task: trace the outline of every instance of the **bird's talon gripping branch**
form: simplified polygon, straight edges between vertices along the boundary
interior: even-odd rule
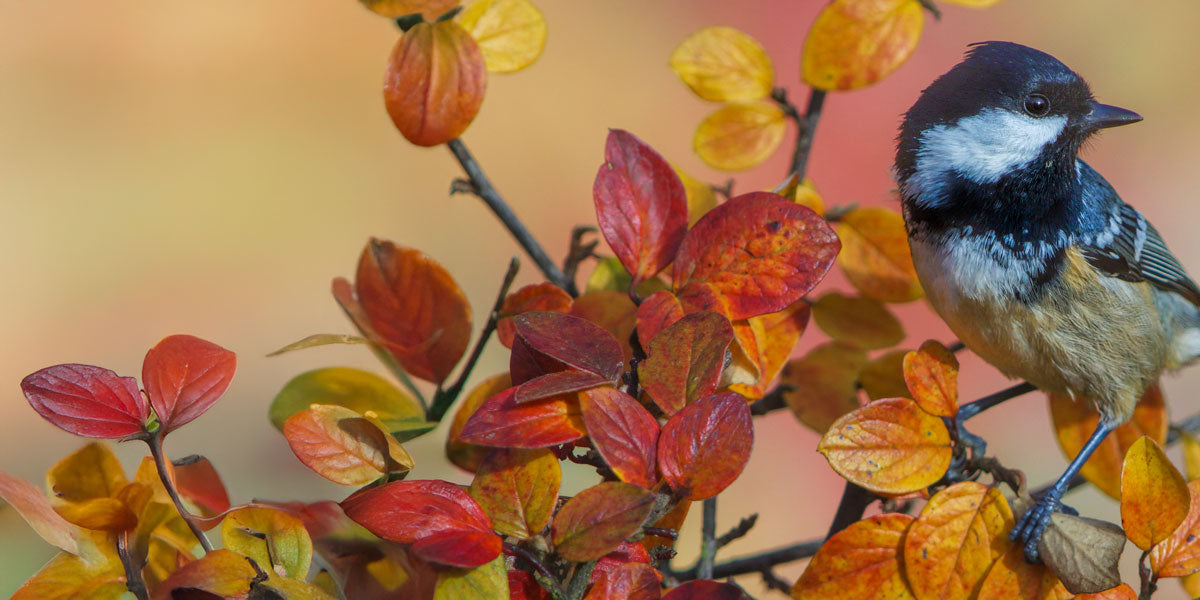
[[[1050,523],[1053,513],[1061,507],[1060,499],[1063,492],[1056,486],[1051,490],[1024,513],[1010,534],[1010,539],[1022,545],[1025,558],[1029,563],[1038,563],[1040,559],[1038,548],[1038,542]]]

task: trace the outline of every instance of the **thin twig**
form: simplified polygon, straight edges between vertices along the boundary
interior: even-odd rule
[[[817,125],[821,115],[826,94],[823,90],[812,88],[808,100],[804,115],[800,115],[797,109],[787,101],[786,94],[781,94],[782,90],[778,89],[773,92],[772,97],[776,102],[780,104],[785,113],[795,121],[797,128],[797,134],[792,158],[789,168],[789,175],[793,173],[797,176],[797,180],[803,182]]]
[[[586,243],[582,240],[586,234],[594,233],[598,230],[594,226],[580,225],[572,228],[569,250],[562,269],[568,285],[565,291],[573,297],[578,297],[579,291],[575,281],[578,268],[583,261],[590,257],[595,256],[595,250],[599,243],[598,238]]]
[[[714,575],[714,565],[717,546],[715,535],[717,501],[715,496],[704,500],[702,504],[703,511],[702,526],[702,536],[700,552],[697,568],[697,574],[699,579],[712,579]]]
[[[541,246],[499,194],[460,138],[447,141],[447,146],[454,155],[468,176],[473,193],[485,202],[495,215],[505,226],[550,282],[567,291],[570,284],[565,275],[550,258]]]
[[[485,325],[458,377],[454,384],[445,390],[440,389],[435,393],[432,405],[428,412],[428,421],[440,421],[463,390],[467,379],[473,370],[488,340],[496,328],[502,306],[519,270],[520,262],[515,255],[510,261],[506,274]]]
[[[593,561],[578,564],[571,579],[567,592],[568,600],[580,600],[587,589],[590,582],[591,575],[597,562]]]
[[[149,593],[144,579],[141,572],[141,566],[134,564],[134,560],[128,549],[128,538],[129,532],[122,532],[117,535],[117,553],[125,573],[125,582],[127,590],[139,600],[149,600]]]
[[[172,500],[178,512],[207,553],[214,551],[211,543],[197,524],[193,516],[184,506],[169,472],[163,449],[164,429],[159,429],[158,433],[146,440],[155,463],[159,477]]]
[[[786,594],[790,592],[792,586],[790,585],[776,574],[772,569],[766,569],[760,572],[764,583],[769,589],[782,592]]]
[[[772,411],[784,408],[787,406],[784,398],[784,394],[792,390],[792,386],[784,383],[780,383],[770,392],[750,405],[751,414],[757,416],[765,415]]]
[[[715,564],[713,568],[713,578],[719,579],[743,574],[760,572],[778,565],[804,559],[813,556],[823,543],[824,539],[814,539],[782,547]],[[698,578],[698,564],[687,569],[674,572],[673,576],[681,582]]]
[[[862,518],[862,514],[870,503],[878,499],[875,494],[853,483],[846,481],[843,492],[837,511],[827,534],[826,540]]]
[[[743,518],[739,521],[738,525],[716,539],[716,547],[719,549],[724,547],[733,541],[745,536],[753,528],[756,523],[759,515],[755,513],[747,517]]]
[[[560,600],[566,597],[565,592],[558,583],[556,576],[542,560],[532,552],[521,546],[507,543],[503,545],[519,557],[527,562],[542,576],[539,583],[546,589],[548,583],[550,586],[546,591],[550,593],[555,600]]]
[[[671,529],[656,527],[643,527],[642,530],[644,534],[666,538],[672,540],[676,540],[678,536],[678,531]]]

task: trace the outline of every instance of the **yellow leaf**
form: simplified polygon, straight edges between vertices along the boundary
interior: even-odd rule
[[[1168,460],[1158,443],[1146,436],[1142,436],[1129,449],[1124,459],[1121,476],[1121,504],[1122,524],[1128,539],[1141,549],[1146,550],[1169,537],[1189,513],[1191,497],[1183,477]]]
[[[224,547],[251,558],[265,571],[273,572],[293,578],[306,576],[311,562],[313,547],[311,539],[302,522],[296,517],[275,509],[259,507],[250,507],[234,511],[227,515],[221,525],[221,534]],[[285,572],[279,573],[275,568],[281,568]]]
[[[191,562],[176,571],[154,591],[153,600],[169,600],[176,597],[175,590],[199,590],[224,598],[244,598],[249,594],[252,581],[256,580],[257,574],[247,557],[225,549],[217,549],[201,558]],[[270,569],[268,565],[259,565],[265,571]]]
[[[784,112],[774,104],[759,101],[745,104],[727,104],[706,117],[697,128],[693,140],[693,148],[701,159],[712,167],[725,170],[737,170],[750,168],[763,162],[776,150],[783,138],[786,127]]]
[[[999,490],[968,481],[950,486],[933,496],[909,529],[904,542],[904,558],[906,575],[917,598],[938,598],[948,600],[965,600],[973,596],[994,561],[1007,551],[1011,543],[1007,537],[1015,521],[1011,509]]]
[[[528,0],[478,0],[465,8],[458,17],[459,22],[475,39],[483,55],[487,70],[499,73],[509,73],[518,71],[532,64],[542,54],[547,34],[547,27],[542,14]]]
[[[853,524],[829,538],[820,548],[791,591],[792,598],[799,600],[886,598],[892,600],[910,600],[915,598],[905,581],[900,558],[905,534],[914,518],[905,514],[891,513],[864,519]]]
[[[796,188],[793,195],[788,197],[798,204],[808,207],[818,214],[824,216],[825,212],[824,200],[815,187],[815,183],[809,178],[805,177]]]
[[[917,0],[835,0],[824,8],[814,23],[805,42],[802,59],[802,75],[805,82],[816,88],[824,90],[847,90],[871,84],[893,71],[909,57],[919,40],[924,20],[923,9]]]
[[[701,217],[717,205],[717,198],[712,186],[696,179],[679,168],[672,166],[676,174],[680,177],[685,189],[689,215],[688,224],[689,228]]]
[[[382,16],[392,19],[416,13],[421,13],[426,21],[433,21],[458,4],[459,0],[360,0],[363,5],[370,10]]]
[[[505,565],[505,558],[502,553],[489,563],[471,569],[447,568],[440,572],[433,596],[433,600],[491,600],[509,598],[507,571]]]
[[[885,302],[908,302],[919,298],[924,294],[917,279],[910,252],[903,218],[893,210],[881,207],[865,207],[855,209],[845,215],[834,227],[843,245],[837,261],[850,282],[866,296]]]
[[[123,567],[116,552],[116,539],[113,534],[105,532],[84,532],[78,537],[79,551],[78,555],[62,552],[57,555],[14,593],[11,600],[73,600],[85,598],[89,600],[115,600],[121,597],[126,591]]]
[[[764,49],[754,38],[732,27],[714,26],[699,30],[688,37],[671,53],[670,66],[692,90],[703,99],[713,101],[742,101],[763,99],[770,94],[773,86],[773,70],[771,62]]]
[[[887,494],[904,494],[924,489],[941,478],[949,466],[952,454],[949,432],[941,418],[924,413],[914,401],[902,397],[873,402],[844,416],[834,423],[824,435],[818,447],[833,469],[848,480],[871,491]]]
[[[835,291],[822,296],[812,305],[812,317],[821,330],[835,340],[870,350],[891,347],[904,339],[904,331],[900,322],[881,302],[870,298],[847,296]]]
[[[1184,431],[1180,431],[1180,438],[1182,445],[1186,479],[1192,481],[1200,478],[1200,442],[1190,432]]]

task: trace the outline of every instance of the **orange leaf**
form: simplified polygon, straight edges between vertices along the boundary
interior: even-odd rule
[[[74,536],[74,529],[71,524],[55,512],[45,494],[31,483],[0,471],[0,498],[8,503],[39,535],[45,541],[67,552],[74,554],[79,553],[79,546]]]
[[[975,8],[982,8],[989,7],[999,2],[1001,0],[943,0],[948,3]]]
[[[921,5],[915,0],[835,0],[824,8],[813,24],[805,42],[802,59],[802,75],[805,82],[814,87],[825,90],[847,90],[871,84],[887,75],[905,61],[913,51],[920,37],[924,19]]]
[[[1138,594],[1127,584],[1122,584],[1113,588],[1097,593],[1085,593],[1076,595],[1073,600],[1137,600]]]
[[[640,383],[666,415],[671,416],[699,397],[710,395],[715,391],[725,363],[725,354],[734,336],[733,328],[726,317],[712,311],[701,311],[687,315],[661,331],[647,349],[647,357],[638,367]]]
[[[692,502],[685,500],[679,502],[669,511],[653,524],[654,527],[679,531],[682,527],[685,520],[689,512]],[[674,546],[675,540],[670,538],[652,535],[648,535],[641,540],[642,545],[648,550],[658,546]]]
[[[654,505],[654,494],[640,487],[621,482],[604,482],[584,490],[567,501],[555,516],[552,531],[552,539],[558,554],[569,561],[584,562],[598,559],[615,549],[642,526]]]
[[[382,16],[393,19],[417,13],[421,13],[424,19],[428,21],[434,21],[459,3],[459,0],[360,0],[365,7]]]
[[[1171,536],[1189,512],[1191,498],[1187,485],[1179,471],[1171,464],[1158,444],[1148,437],[1142,436],[1129,449],[1124,458],[1121,476],[1121,505],[1122,525],[1129,540],[1142,550],[1146,550]]]
[[[750,600],[749,596],[739,587],[734,584],[702,579],[688,581],[668,591],[662,596],[660,600]]]
[[[1049,569],[1040,564],[1030,564],[1024,559],[1023,548],[1018,545],[1013,545],[1002,557],[994,563],[984,579],[976,600],[1008,600],[1015,599],[1040,600],[1070,600],[1074,597],[1053,574]]]
[[[936,416],[953,417],[958,411],[957,379],[959,364],[953,353],[937,341],[930,340],[923,343],[919,350],[905,354],[903,363],[904,378],[913,399],[927,412]]]
[[[469,443],[497,447],[534,448],[547,447],[574,441],[584,436],[586,430],[579,413],[578,402],[574,399],[575,394],[519,404],[515,401],[516,388],[511,388],[494,396],[482,404],[468,420],[460,433],[460,439]]]
[[[720,26],[710,26],[693,33],[676,47],[670,57],[670,66],[697,95],[706,100],[715,101],[742,101],[766,98],[771,92],[774,80],[771,61],[762,46],[752,37],[732,27]]]
[[[1191,501],[1187,515],[1170,537],[1155,545],[1150,554],[1150,565],[1157,578],[1181,577],[1200,572],[1200,481],[1193,481],[1187,484]]]
[[[166,600],[180,597],[184,590],[195,590],[209,593],[222,598],[246,598],[250,591],[251,581],[255,579],[257,573],[247,558],[229,550],[218,549],[197,560],[190,562],[175,572],[155,590],[153,600]],[[173,592],[177,589],[182,591],[178,595]]]
[[[1120,475],[1124,457],[1129,447],[1144,434],[1160,444],[1165,443],[1169,421],[1160,387],[1156,384],[1149,387],[1135,408],[1132,418],[1108,435],[1082,468],[1081,473],[1088,481],[1113,498],[1120,500]],[[1088,399],[1082,398],[1071,399],[1063,396],[1048,396],[1052,420],[1058,441],[1066,456],[1070,459],[1077,455],[1098,424],[1099,416]]]
[[[903,600],[914,598],[905,581],[900,562],[904,534],[915,518],[905,514],[891,513],[864,519],[852,524],[824,542],[792,589],[790,594],[797,600],[880,598]]]
[[[859,384],[870,400],[876,400],[895,397],[907,397],[911,394],[906,384],[903,369],[903,359],[908,352],[904,350],[894,350],[878,356],[863,367],[859,374]]]
[[[603,572],[583,600],[656,600],[660,599],[662,575],[650,565],[635,562],[621,565],[609,571]]]
[[[736,384],[730,386],[730,390],[740,393],[750,399],[757,399],[763,397],[790,357],[807,325],[811,312],[808,302],[801,300],[781,311],[751,318],[749,329],[755,333],[760,374],[757,382],[752,385]]]
[[[547,311],[563,313],[570,313],[573,300],[570,295],[557,286],[548,282],[544,282],[526,286],[508,295],[501,306],[500,317],[496,325],[496,332],[499,340],[506,348],[511,348],[515,332],[515,328],[512,322],[512,317],[529,311]]]
[[[475,0],[458,15],[457,19],[477,42],[484,59],[487,70],[500,73],[516,72],[530,65],[541,55],[547,37],[547,28],[544,18],[534,5],[526,0]]]
[[[474,119],[483,100],[486,83],[486,74],[484,58],[477,43],[457,21],[449,20],[435,23],[419,23],[407,31],[399,40],[391,53],[385,78],[384,97],[387,110],[397,128],[411,143],[421,146],[435,146],[459,137]]]
[[[637,307],[636,318],[636,326],[639,341],[643,348],[647,348],[659,332],[680,319],[684,316],[684,310],[678,298],[668,290],[661,290],[650,295]]]
[[[461,440],[461,432],[467,421],[481,405],[493,396],[512,387],[511,380],[507,372],[491,377],[476,385],[463,400],[455,413],[447,436],[446,447],[447,457],[457,466],[467,471],[474,472],[485,455],[490,451],[487,447],[470,444]]]
[[[856,382],[860,372],[867,363],[867,356],[864,350],[839,342],[829,342],[818,346],[802,357],[788,362],[782,371],[780,383],[789,387],[783,394],[784,400],[799,421],[817,433],[825,433],[836,420],[859,407]]]
[[[361,486],[392,472],[405,472],[413,468],[413,460],[404,449],[371,412],[365,416],[343,406],[314,404],[307,409],[292,416],[284,424],[283,433],[293,452],[301,462],[326,479],[344,485]]]
[[[837,260],[847,278],[863,295],[885,302],[906,302],[920,298],[923,294],[913,265],[903,218],[897,212],[881,207],[864,207],[855,209],[845,215],[835,227],[843,246]],[[915,4],[915,0],[904,0]]]
[[[670,486],[688,500],[700,500],[714,496],[731,484],[741,473],[748,461],[753,443],[753,427],[749,408],[744,397],[732,392],[722,392],[693,402],[671,417],[662,428],[657,447],[659,471]]]
[[[121,531],[136,527],[139,506],[128,506],[120,496],[129,483],[119,462],[108,445],[94,441],[56,463],[47,474],[47,487],[52,494],[51,505],[66,520],[84,528],[112,531]]]
[[[905,538],[904,550],[905,572],[917,598],[936,598],[948,600],[964,600],[974,596],[993,562],[1009,549],[1008,533],[1014,524],[1013,513],[999,490],[969,481],[952,485],[933,496],[910,528]]]
[[[614,473],[623,481],[646,488],[651,488],[657,480],[656,463],[656,446],[660,429],[657,421],[643,406],[626,393],[610,388],[596,388],[580,394],[582,414],[591,442]]]
[[[895,398],[873,402],[842,417],[825,433],[818,447],[833,469],[848,480],[874,492],[889,494],[904,494],[921,490],[940,479],[949,466],[952,453],[949,433],[941,418],[927,414],[911,399]]]
[[[833,339],[870,350],[891,347],[904,339],[904,331],[898,319],[880,302],[871,298],[846,296],[838,292],[831,292],[821,297],[812,307],[813,318],[818,326]]]
[[[721,170],[741,170],[756,166],[771,156],[781,143],[787,128],[786,116],[776,104],[764,101],[747,103],[726,104],[710,114],[700,123],[695,132],[692,143],[694,151],[708,165]]]
[[[559,462],[549,450],[494,449],[483,460],[471,485],[470,494],[490,517],[497,532],[522,539],[527,539],[541,532],[549,522],[552,511],[558,499],[558,492],[562,477]]]

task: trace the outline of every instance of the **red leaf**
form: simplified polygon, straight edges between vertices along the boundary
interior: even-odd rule
[[[598,559],[590,576],[589,583],[594,583],[603,575],[617,569],[623,565],[633,563],[651,564],[651,558],[648,552],[641,543],[633,542],[623,542],[617,549]]]
[[[748,600],[749,598],[741,589],[735,585],[708,580],[692,580],[672,589],[663,596],[661,600]]]
[[[569,370],[568,366],[531,348],[528,343],[518,336],[514,338],[510,356],[510,367],[511,383],[518,386],[544,375]]]
[[[543,589],[531,573],[518,570],[509,570],[507,574],[508,578],[509,596],[510,600],[552,600],[550,594]]]
[[[208,459],[201,457],[198,461],[174,467],[175,483],[181,495],[190,499],[212,516],[226,511],[230,508],[230,500],[226,489],[216,470]]]
[[[610,130],[605,149],[605,164],[598,170],[593,189],[599,227],[615,254],[633,277],[634,285],[662,270],[672,261],[687,229],[688,214],[685,189],[678,176],[665,159],[637,137],[623,130]]]
[[[572,370],[568,370],[541,375],[520,385],[517,389],[516,396],[516,403],[522,403],[537,400],[612,384],[613,382],[602,376],[587,372]]]
[[[702,311],[687,315],[661,331],[648,348],[648,358],[638,366],[640,382],[658,406],[668,415],[675,414],[688,403],[714,392],[725,365],[725,353],[734,337],[733,327],[725,317],[713,311]]]
[[[215,344],[190,335],[173,335],[165,338],[147,352],[142,369],[142,382],[165,433],[174,430],[198,417],[211,407],[227,389],[236,369],[236,357],[234,353]]]
[[[112,439],[142,433],[150,414],[149,406],[132,377],[122,377],[107,369],[83,364],[63,364],[44,368],[25,377],[21,383],[21,389],[36,412],[57,427],[79,436]]]
[[[678,298],[668,290],[660,290],[648,296],[637,308],[637,329],[639,341],[644,348],[648,347],[658,333],[663,329],[682,318],[684,314],[683,308]]]
[[[475,501],[458,486],[439,480],[394,481],[381,487],[366,489],[355,493],[341,503],[346,515],[372,533],[386,540],[412,545],[412,552],[422,559],[446,565],[470,568],[490,562],[501,552],[501,539],[493,531],[492,522]]]
[[[580,395],[582,414],[590,438],[597,450],[616,475],[623,481],[649,489],[657,482],[655,454],[659,430],[659,424],[646,409],[629,395],[615,389],[606,387],[589,390]]]
[[[435,23],[420,23],[408,30],[398,41],[389,58],[384,87],[384,99],[387,110],[397,128],[411,143],[422,146],[432,146],[444,143],[460,136],[475,117],[483,100],[486,84],[485,61],[476,42],[460,24],[452,19]]]
[[[526,286],[507,296],[502,305],[500,312],[501,317],[497,323],[496,330],[497,337],[505,347],[511,348],[515,332],[515,328],[512,322],[512,317],[526,312],[537,311],[547,311],[565,313],[570,312],[573,301],[570,295],[554,284],[546,282]]]
[[[619,565],[609,571],[603,571],[583,600],[659,600],[661,593],[662,574],[649,565],[638,562]]]
[[[668,420],[662,429],[658,444],[658,461],[660,472],[672,488],[683,493],[688,500],[700,500],[716,495],[736,479],[741,473],[748,461],[753,443],[753,431],[750,411],[744,396],[731,392],[724,392],[701,399],[689,405]]]
[[[840,243],[833,231],[823,219],[811,210],[769,192],[752,192],[734,198],[710,211],[695,224],[679,247],[674,266],[674,286],[681,296],[709,294],[702,288],[708,288],[725,300],[731,321],[782,310],[805,295],[823,278],[838,254]]]
[[[653,508],[655,495],[650,491],[622,482],[604,482],[584,490],[565,503],[554,519],[552,531],[553,542],[559,555],[570,561],[583,562],[599,559],[620,546],[622,542],[641,527]]]
[[[519,404],[515,400],[516,388],[511,388],[494,396],[481,405],[465,424],[459,436],[462,441],[485,446],[531,448],[546,447],[571,442],[584,436],[585,430],[580,418],[577,402],[559,397]]]
[[[515,317],[516,335],[524,341],[530,349],[573,368],[602,376],[615,383],[623,370],[623,353],[619,344],[611,334],[599,326],[582,318],[551,312],[530,312]]]
[[[637,307],[626,293],[610,290],[595,290],[586,293],[575,299],[569,314],[579,317],[598,325],[607,331],[618,341],[623,353],[623,358],[626,363],[632,356],[632,349],[630,345],[630,339],[636,325],[636,313]]]

